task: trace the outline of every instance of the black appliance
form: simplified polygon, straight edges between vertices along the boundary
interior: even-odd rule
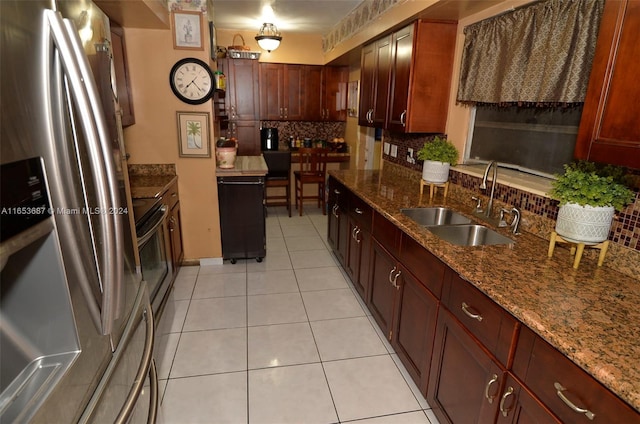
[[[236,259],[243,258],[255,258],[259,263],[266,254],[265,210],[264,203],[265,178],[261,176],[231,176],[217,178],[221,226],[222,246],[223,259],[230,259],[231,263],[236,263]]]
[[[278,145],[279,141],[278,136],[278,128],[261,128],[260,133],[261,131],[261,151],[278,151]]]

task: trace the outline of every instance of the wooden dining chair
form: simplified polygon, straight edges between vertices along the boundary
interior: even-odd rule
[[[265,206],[286,206],[288,211],[289,217],[291,217],[290,190],[291,151],[264,151],[263,156],[268,168],[268,172],[265,178]],[[285,193],[274,193],[275,188],[280,189],[284,188]]]
[[[318,207],[321,208],[323,215],[326,215],[325,200],[326,169],[328,149],[322,148],[299,148],[299,170],[294,170],[296,205],[301,217],[303,213],[303,204],[305,200],[317,200]],[[312,184],[317,185],[317,190],[314,194],[304,195],[304,184]]]

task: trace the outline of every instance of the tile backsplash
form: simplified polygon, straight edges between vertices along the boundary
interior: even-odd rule
[[[334,138],[345,137],[346,122],[335,122],[291,121],[261,121],[261,128],[278,128],[279,144],[280,148],[286,148],[290,136],[297,137],[301,139],[305,138],[330,140]]]

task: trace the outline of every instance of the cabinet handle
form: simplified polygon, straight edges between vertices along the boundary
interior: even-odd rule
[[[406,120],[406,115],[407,111],[405,109],[400,116],[400,121],[403,127],[407,126],[406,125],[405,118]]]
[[[510,386],[503,395],[500,402],[499,407],[500,410],[503,416],[507,418],[509,411],[508,407],[506,410],[504,407],[506,399],[513,394],[514,390],[513,387]]]
[[[462,302],[461,308],[463,311],[467,316],[480,322],[484,319],[483,318],[481,314],[475,314],[471,312],[468,310],[469,306],[466,302]]]
[[[485,387],[485,391],[484,394],[486,399],[488,400],[489,404],[492,404],[495,397],[496,396],[490,396],[489,394],[489,390],[492,384],[494,384],[498,379],[498,378],[497,374],[493,374],[491,378]]]
[[[339,195],[341,194],[341,191],[337,189],[334,189],[334,194]]]
[[[357,227],[353,227],[352,230],[352,239],[356,240],[356,235]]]
[[[233,119],[237,118],[236,117],[235,107],[233,106],[231,106],[230,109],[231,113],[230,114],[232,118]]]
[[[361,241],[362,240],[358,238],[359,233],[360,235],[361,230],[358,226],[357,228],[357,232],[356,230],[354,237],[355,241],[359,244]]]
[[[362,209],[356,207],[355,209],[355,213],[361,215],[363,214],[363,210],[360,210]]]
[[[374,109],[371,109],[370,111],[370,115],[369,122],[372,123],[374,122],[373,117]]]
[[[284,109],[284,117],[287,118],[288,116],[288,109],[286,106]]]
[[[397,283],[397,278],[401,275],[401,271],[399,270],[397,274],[394,277],[392,283],[394,287],[398,290],[399,289],[399,285]]]
[[[390,271],[388,279],[391,284],[393,285],[392,277],[393,273],[397,270],[395,266],[394,266],[392,270]]]
[[[332,209],[332,212],[335,218],[339,218],[339,216],[337,212],[338,212],[338,207],[340,207],[336,204],[335,204]]]
[[[557,396],[568,406],[574,411],[578,413],[584,414],[588,419],[592,420],[595,418],[595,414],[587,409],[581,408],[577,406],[566,397],[563,392],[567,390],[567,389],[557,382],[554,382],[554,386],[556,390]]]

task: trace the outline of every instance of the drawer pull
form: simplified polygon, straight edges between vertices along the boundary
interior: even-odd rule
[[[503,395],[500,402],[499,408],[501,412],[504,417],[507,417],[509,413],[509,408],[505,409],[505,402],[508,397],[512,395],[514,391],[513,387],[509,386],[507,390]]]
[[[355,213],[361,215],[363,214],[363,210],[359,208],[356,207],[355,209]]]
[[[475,314],[469,311],[469,305],[465,302],[463,302],[461,306],[461,308],[465,314],[469,317],[478,321],[481,322],[483,319],[482,315],[478,314]]]
[[[492,384],[494,384],[498,379],[498,378],[497,374],[493,374],[491,378],[485,387],[485,392],[484,394],[486,399],[488,400],[489,404],[492,404],[495,397],[496,396],[490,396],[489,394],[489,390]]]
[[[341,191],[337,189],[334,189],[334,194],[339,195],[341,194]]]
[[[581,408],[572,403],[564,394],[563,391],[568,390],[558,382],[554,382],[554,386],[557,392],[557,396],[568,406],[574,411],[578,413],[584,414],[588,419],[592,420],[595,418],[595,414],[587,409]]]

